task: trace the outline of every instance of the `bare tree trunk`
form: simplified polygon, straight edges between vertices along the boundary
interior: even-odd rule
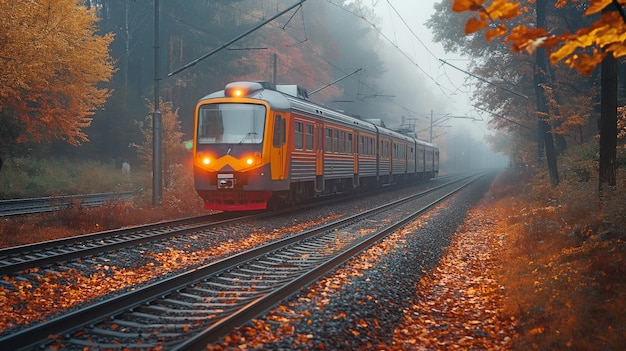
[[[535,54],[536,64],[534,75],[535,90],[537,102],[538,120],[538,151],[539,161],[542,161],[543,150],[545,147],[545,153],[551,184],[556,187],[560,182],[556,158],[556,151],[554,145],[553,136],[550,124],[546,122],[549,112],[549,108],[546,100],[543,86],[546,84],[547,61],[547,54],[545,48],[541,47],[537,49]],[[536,0],[537,28],[545,28],[545,0]]]
[[[602,192],[603,188],[607,186],[612,187],[616,186],[616,171],[617,167],[616,158],[617,136],[617,63],[612,54],[608,54],[601,64],[601,111],[599,127],[600,137],[599,181],[599,191]]]

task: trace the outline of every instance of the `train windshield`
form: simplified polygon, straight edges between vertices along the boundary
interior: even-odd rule
[[[223,104],[210,104],[201,106],[199,111],[198,122],[198,143],[203,144],[215,144],[219,143],[236,144],[258,144],[262,142],[264,130],[266,109],[264,105],[244,104],[233,104],[225,103]]]

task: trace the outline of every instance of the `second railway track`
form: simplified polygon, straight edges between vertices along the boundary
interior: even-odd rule
[[[234,327],[256,316],[397,229],[424,211],[475,179],[471,178],[460,185],[447,185],[447,189],[432,190],[418,194],[421,199],[418,205],[414,196],[396,202],[392,205],[379,207],[266,245],[167,279],[74,312],[0,339],[0,344],[12,349],[39,348],[46,344],[51,349],[62,347],[69,350],[86,348],[137,349],[203,349],[207,344]],[[49,335],[57,335],[54,340],[47,339]]]

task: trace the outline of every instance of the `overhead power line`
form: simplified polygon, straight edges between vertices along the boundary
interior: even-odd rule
[[[523,98],[527,100],[529,99],[529,97],[521,93],[515,91],[506,87],[500,85],[489,81],[486,79],[476,75],[472,73],[455,66],[442,59],[439,59],[441,62],[454,68],[464,73],[482,81],[499,89],[504,90],[510,93],[518,96]]]
[[[285,13],[296,7],[301,6],[305,0],[300,0],[299,2],[293,5],[277,14],[273,16],[269,19],[261,23],[249,30],[217,48],[210,52],[200,57],[177,69],[169,73],[168,78],[186,69],[195,65],[199,62],[224,49],[231,44],[241,39],[262,27],[268,23],[281,16]]]

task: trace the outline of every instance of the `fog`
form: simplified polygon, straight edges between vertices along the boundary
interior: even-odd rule
[[[363,19],[364,24],[373,29],[371,34],[380,37],[381,46],[375,48],[381,61],[383,73],[376,77],[370,77],[365,74],[359,76],[359,95],[335,105],[347,112],[355,111],[365,114],[364,118],[382,118],[388,127],[397,128],[403,124],[417,132],[420,139],[429,141],[432,135],[432,141],[442,147],[442,162],[456,169],[461,165],[453,157],[463,154],[457,151],[465,145],[471,145],[476,154],[481,154],[470,167],[474,168],[507,166],[508,160],[500,154],[492,154],[484,136],[495,133],[488,128],[489,114],[472,108],[471,97],[474,80],[463,71],[469,62],[467,58],[445,52],[442,45],[432,42],[432,36],[425,23],[435,11],[433,7],[437,0],[397,0],[392,1],[363,2],[362,5],[371,9],[379,21],[376,30]],[[350,87],[347,83],[342,86],[348,95]],[[454,147],[456,141],[457,152],[443,149]],[[368,116],[373,112],[381,116]],[[343,32],[339,31],[336,35],[341,36]],[[369,67],[363,67],[367,73]]]

